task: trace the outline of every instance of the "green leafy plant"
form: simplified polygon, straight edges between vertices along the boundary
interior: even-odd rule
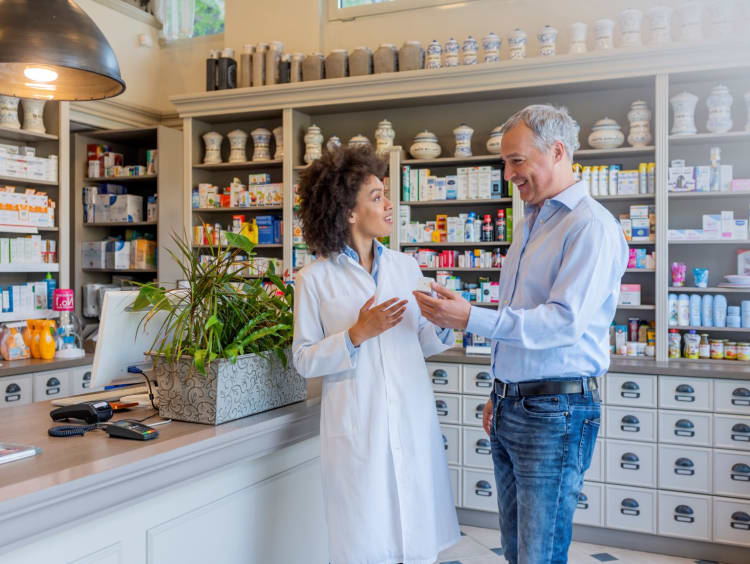
[[[159,334],[152,346],[152,354],[163,355],[168,362],[175,362],[184,356],[192,357],[194,366],[204,375],[209,363],[217,359],[227,359],[234,363],[239,355],[254,353],[265,356],[275,354],[286,368],[287,359],[286,350],[291,345],[293,333],[293,287],[287,284],[274,272],[272,263],[262,278],[249,279],[240,273],[246,267],[243,258],[253,256],[255,244],[241,234],[226,233],[228,245],[225,249],[220,246],[210,246],[211,260],[202,264],[187,241],[173,236],[178,252],[169,251],[182,271],[187,287],[174,290],[167,290],[152,283],[142,284],[133,305],[133,310],[145,312],[140,326],[149,323],[161,323]],[[270,287],[264,286],[264,280],[270,281]]]

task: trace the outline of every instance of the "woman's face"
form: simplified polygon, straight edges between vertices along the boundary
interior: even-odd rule
[[[386,197],[382,181],[373,174],[361,186],[358,193],[356,203],[349,220],[351,225],[352,233],[367,238],[385,237],[391,235],[393,220],[393,209],[392,202]]]

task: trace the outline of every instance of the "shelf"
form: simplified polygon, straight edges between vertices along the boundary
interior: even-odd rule
[[[746,361],[724,359],[720,360],[716,359],[690,359],[680,357],[682,358],[671,358],[667,360],[670,362],[676,362],[674,361],[693,363],[706,363],[718,365],[728,365],[738,367],[750,367],[750,362]]]
[[[651,362],[655,361],[655,357],[653,357],[642,355],[622,355],[610,354],[610,359],[627,360],[634,360],[651,361]]]
[[[133,227],[156,226],[158,222],[150,222],[144,221],[146,222],[92,222],[83,224],[84,227]]]
[[[715,239],[713,240],[669,240],[667,244],[672,245],[699,244],[707,245],[705,244],[730,245],[750,245],[750,240],[730,240]]]
[[[712,133],[702,133],[691,135],[670,135],[669,140],[670,144],[698,144],[718,142],[735,142],[750,141],[750,132],[746,131],[734,131],[720,134]]]
[[[28,142],[45,141],[57,141],[59,140],[58,136],[45,133],[40,133],[0,126],[0,139]]]
[[[256,161],[234,162],[226,162],[214,164],[205,164],[201,163],[192,165],[194,169],[208,170],[212,171],[229,170],[254,169],[263,168],[273,168],[282,166],[284,160],[278,159],[280,160]]]
[[[681,293],[689,292],[694,293],[745,293],[750,294],[750,285],[746,288],[734,288],[712,287],[702,288],[685,286],[683,287],[669,287],[668,292]]]
[[[283,206],[258,206],[254,207],[241,207],[219,208],[215,207],[211,208],[191,208],[192,213],[206,213],[229,212],[235,213],[240,212],[251,212],[274,211],[279,211],[283,210]]]
[[[54,181],[35,179],[16,177],[4,176],[0,176],[0,182],[14,184],[19,183],[28,185],[39,186],[57,187],[59,182]]]
[[[439,271],[462,272],[484,272],[489,273],[496,272],[500,272],[502,268],[470,268],[448,267],[430,267],[428,268],[424,267],[420,267],[421,271]]]
[[[668,329],[675,329],[683,331],[692,330],[703,332],[721,332],[744,333],[750,333],[750,328],[742,328],[716,327],[694,326],[669,326]]]
[[[655,150],[655,146],[648,146],[644,147],[622,147],[610,149],[582,149],[574,152],[574,160],[583,157],[587,158],[604,157],[615,157],[620,156],[627,157],[653,154]]]
[[[253,247],[256,249],[270,249],[281,248],[284,246],[281,244],[257,244]],[[214,245],[191,245],[195,249],[218,249],[218,246]],[[224,250],[230,248],[228,245],[220,247]]]
[[[625,272],[628,273],[655,273],[655,269],[637,268],[627,268]]]
[[[18,321],[23,321],[29,319],[44,319],[59,318],[59,312],[53,310],[45,309],[43,310],[33,310],[35,311],[25,313],[21,312],[0,313],[0,323],[6,323]]]
[[[36,273],[59,272],[59,263],[48,263],[32,264],[14,263],[12,264],[4,264],[0,265],[0,273]]]
[[[491,303],[479,302],[468,302],[473,306],[483,307],[492,308],[497,308],[499,305],[499,303],[495,303],[489,302]]]
[[[419,242],[415,243],[401,243],[400,248],[409,247],[449,247],[447,248],[456,247],[486,247],[509,246],[511,242],[442,242],[438,243],[434,242]]]
[[[445,157],[430,159],[405,159],[401,161],[401,165],[429,165],[438,166],[463,165],[467,166],[476,165],[483,163],[501,162],[503,158],[499,155],[478,155],[476,156],[455,158],[457,157]]]
[[[105,268],[101,269],[97,268],[83,268],[82,271],[84,272],[99,273],[117,273],[121,274],[138,273],[157,273],[157,268],[139,269],[113,269]]]
[[[651,240],[647,241],[634,241],[630,240],[632,241],[626,241],[629,247],[630,246],[643,245],[647,246],[651,245],[655,245],[655,241]]]
[[[655,310],[656,306],[654,305],[617,305],[617,310]]]
[[[134,182],[157,179],[159,175],[154,174],[150,175],[128,176],[97,177],[88,177],[84,178],[84,182],[129,182],[127,181]]]
[[[504,198],[486,199],[453,200],[440,200],[418,201],[401,201],[401,205],[417,207],[440,206],[486,205],[501,203],[512,203],[513,199],[508,197]]]
[[[58,227],[51,226],[51,227],[18,226],[13,225],[0,225],[0,233],[9,233],[32,234],[36,234],[40,232],[54,232],[58,231]]]
[[[750,191],[740,192],[698,192],[694,191],[692,192],[668,192],[669,199],[679,199],[702,198],[710,198],[743,197],[750,198]]]
[[[592,198],[598,201],[622,201],[645,200],[655,200],[655,194],[633,194],[631,195],[606,195],[592,196]]]

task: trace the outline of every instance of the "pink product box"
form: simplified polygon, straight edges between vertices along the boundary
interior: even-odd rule
[[[750,178],[743,178],[739,179],[732,179],[730,186],[731,191],[736,192],[741,192],[750,191]]]
[[[619,302],[620,305],[641,305],[641,284],[621,284]]]

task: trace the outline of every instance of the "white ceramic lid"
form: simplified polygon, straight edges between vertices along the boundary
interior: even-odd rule
[[[346,49],[342,49],[338,48],[337,49],[333,49],[329,54],[335,54],[333,53],[341,54],[339,53],[348,54],[348,52]]]
[[[596,122],[593,127],[593,130],[613,129],[617,129],[617,130],[621,129],[619,124],[614,120],[608,117],[604,117]]]
[[[415,137],[415,141],[430,141],[437,142],[438,140],[437,136],[433,133],[427,130],[423,130],[425,131],[418,133]]]
[[[501,125],[496,127],[491,130],[490,135],[491,137],[496,136],[502,135],[502,127]]]
[[[397,49],[396,45],[391,43],[383,43],[379,45],[379,48],[387,48],[395,50]]]
[[[251,135],[257,135],[264,134],[271,135],[271,133],[268,129],[264,128],[260,127],[262,128],[257,128],[251,132]]]

